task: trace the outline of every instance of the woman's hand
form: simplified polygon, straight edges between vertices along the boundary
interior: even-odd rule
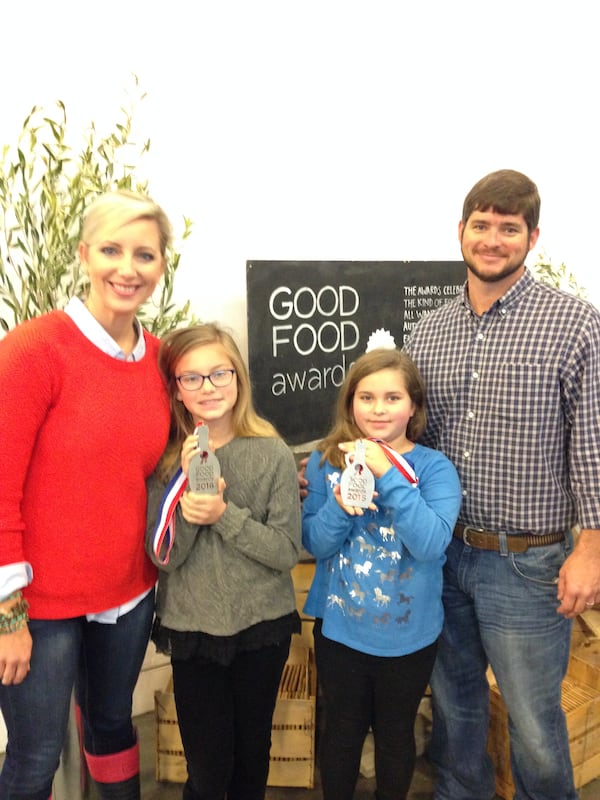
[[[13,633],[5,633],[0,635],[0,676],[2,684],[6,686],[20,684],[26,677],[30,669],[30,660],[32,648],[32,640],[27,624]]]

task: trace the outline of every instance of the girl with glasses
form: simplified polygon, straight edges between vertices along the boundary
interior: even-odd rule
[[[149,485],[147,551],[159,568],[156,620],[152,636],[159,650],[171,656],[176,706],[188,772],[183,794],[184,800],[227,796],[228,800],[262,800],[268,776],[272,716],[292,634],[301,630],[290,569],[298,562],[301,539],[300,508],[295,457],[270,423],[256,413],[252,401],[249,374],[232,335],[216,324],[204,324],[171,332],[162,342],[159,361],[171,403],[171,431],[166,451]],[[200,453],[196,425],[207,425],[210,447],[219,462],[220,472],[216,494],[195,493],[185,484],[192,459]],[[173,520],[167,510],[175,507]]]

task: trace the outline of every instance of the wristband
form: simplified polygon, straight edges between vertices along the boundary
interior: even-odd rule
[[[28,614],[29,602],[21,596],[19,600],[14,604],[10,610],[4,613],[0,612],[0,635],[13,633],[25,627],[29,619]]]

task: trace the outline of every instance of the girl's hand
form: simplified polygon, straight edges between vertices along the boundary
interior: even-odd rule
[[[341,490],[339,484],[334,487],[333,492],[336,500],[338,504],[345,512],[351,516],[363,516],[366,509],[360,507],[345,505],[341,496]],[[369,510],[378,511],[377,507],[373,501],[378,494],[378,493],[374,491],[372,500],[368,507]]]
[[[185,475],[188,477],[191,458],[199,452],[198,441],[198,436],[191,434],[183,442],[181,454],[181,463],[182,469]]]
[[[381,446],[375,442],[365,440],[365,464],[371,471],[376,478],[381,478],[392,466]],[[340,451],[353,454],[355,450],[355,441],[338,444]]]
[[[213,524],[219,520],[225,511],[227,506],[223,496],[226,486],[225,480],[221,477],[219,479],[218,494],[214,495],[200,494],[189,491],[184,492],[180,500],[181,511],[185,520],[191,524],[200,525],[209,525]],[[183,451],[182,453],[182,467],[183,465]]]

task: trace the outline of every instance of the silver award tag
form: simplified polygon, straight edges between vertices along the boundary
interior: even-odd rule
[[[355,442],[355,449],[354,454],[347,453],[345,457],[346,467],[342,474],[340,482],[341,497],[345,505],[363,508],[368,508],[372,500],[375,483],[374,476],[365,463],[366,442],[360,439]]]
[[[219,478],[221,474],[219,461],[216,456],[209,448],[209,430],[207,425],[200,423],[194,431],[198,438],[198,446],[200,451],[190,460],[188,476],[188,484],[191,491],[200,494],[217,494]]]

